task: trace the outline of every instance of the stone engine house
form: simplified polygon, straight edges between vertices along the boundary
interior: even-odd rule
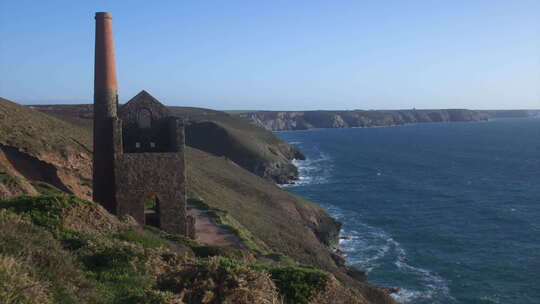
[[[178,119],[169,115],[168,109],[143,90],[126,104],[119,109],[119,122],[114,130],[115,142],[114,160],[115,164],[114,172],[116,189],[115,194],[118,215],[130,214],[139,222],[153,225],[171,233],[187,234],[185,195],[184,124]]]
[[[185,146],[183,121],[170,115],[169,110],[146,91],[142,91],[119,109],[118,101],[112,32],[112,16],[108,13],[96,13],[96,41],[94,93],[94,151],[93,174],[93,199],[100,203],[110,212],[119,216],[130,215],[142,224],[152,225],[170,233],[194,237],[194,219],[186,214],[186,181],[184,151]]]

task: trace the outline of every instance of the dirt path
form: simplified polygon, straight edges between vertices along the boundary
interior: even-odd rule
[[[231,247],[245,249],[246,247],[240,238],[228,230],[219,226],[215,221],[215,220],[206,214],[195,208],[192,208],[187,212],[195,218],[195,228],[197,241],[212,246]]]

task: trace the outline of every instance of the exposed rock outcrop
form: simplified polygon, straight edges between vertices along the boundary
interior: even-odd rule
[[[539,116],[540,114],[540,110],[480,110],[479,112],[486,114],[490,118],[522,118],[526,117]]]
[[[276,131],[285,130],[302,130],[316,128],[343,128],[398,125],[412,123],[439,122],[478,121],[488,119],[488,115],[480,112],[462,109],[444,109],[440,110],[394,110],[366,111],[362,110],[342,111],[305,111],[301,112],[293,111],[269,111],[247,112],[238,115],[247,120],[268,130]]]

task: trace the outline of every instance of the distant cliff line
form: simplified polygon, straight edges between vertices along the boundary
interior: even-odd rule
[[[496,117],[524,117],[533,115],[527,111],[518,110],[512,111],[478,111],[463,109],[449,109],[419,110],[413,109],[411,110],[365,110],[331,111],[320,110],[314,111],[266,111],[244,112],[237,115],[268,130],[274,131],[291,130],[303,130],[317,128],[346,128],[400,125],[414,123],[443,122],[458,122],[481,121]]]

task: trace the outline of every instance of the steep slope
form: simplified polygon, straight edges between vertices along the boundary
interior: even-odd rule
[[[208,109],[184,107],[169,107],[173,115],[186,120],[186,144],[215,155],[227,157],[246,169],[258,175],[278,183],[288,183],[297,178],[298,174],[296,167],[292,165],[291,160],[305,157],[295,148],[282,141],[270,132],[223,112]],[[31,108],[90,129],[92,125],[93,109],[91,105],[82,105],[41,105],[31,106]]]
[[[316,128],[340,128],[359,127],[382,126],[397,125],[411,123],[440,122],[471,121],[486,120],[488,115],[480,112],[462,109],[444,109],[440,110],[384,110],[366,111],[362,110],[342,111],[268,111],[246,112],[238,114],[238,116],[264,128],[268,130],[278,131],[283,130],[302,130]]]
[[[322,208],[296,197],[280,188],[273,183],[244,169],[230,159],[220,157],[192,148],[188,148],[186,158],[188,174],[188,191],[190,202],[207,206],[213,214],[217,214],[236,230],[238,234],[257,258],[264,259],[265,256],[286,255],[294,261],[329,272],[337,280],[333,290],[341,286],[342,301],[335,303],[393,303],[390,297],[382,290],[362,282],[362,275],[344,266],[342,258],[334,252],[338,242],[340,224],[331,218]],[[77,134],[71,125],[60,122],[70,137],[61,132],[50,132],[45,135],[37,134],[27,138],[21,135],[13,148],[19,151],[36,141],[41,142],[51,136],[48,142],[81,141],[75,137]],[[42,128],[54,129],[46,124],[56,125],[59,121],[44,114],[35,112],[27,108],[17,106],[13,103],[11,111],[17,110],[26,116],[26,124],[33,125],[35,119],[37,124],[43,123]],[[77,166],[90,167],[91,160],[87,158],[80,158]],[[36,155],[40,155],[42,147],[34,145]],[[34,194],[39,191],[33,192],[23,189],[19,192]],[[222,253],[213,249],[209,251],[205,248],[204,252]],[[311,303],[327,303],[324,301],[312,300]],[[84,138],[89,135],[84,132],[78,135]],[[288,275],[278,271],[277,276]],[[60,149],[61,143],[53,147]],[[50,164],[58,171],[56,165]]]
[[[323,209],[316,205],[298,198],[293,195],[237,166],[232,162],[209,154],[199,150],[187,148],[188,195],[201,199],[209,206],[226,210],[235,219],[273,251],[278,251],[291,256],[301,262],[318,266],[325,269],[337,268],[332,258],[332,247],[337,246],[340,224],[331,218]]]
[[[3,303],[132,303],[278,303],[278,292],[275,284],[266,271],[256,269],[241,259],[216,258],[206,259],[197,255],[198,244],[180,237],[152,231],[138,225],[130,218],[120,221],[97,204],[66,195],[50,196],[22,196],[0,202],[0,298]],[[320,272],[321,278],[331,278]],[[301,274],[303,269],[296,268]]]
[[[311,265],[331,273],[345,286],[356,292],[367,301],[374,303],[394,303],[384,290],[362,282],[365,278],[361,272],[343,265],[343,260],[336,252],[341,224],[329,216],[321,207],[297,197],[239,167],[233,162],[226,159],[217,157],[196,149],[187,148],[188,195],[202,201],[211,207],[225,210],[246,229],[262,244],[263,249],[287,255],[301,263]]]
[[[0,199],[22,193],[40,193],[39,184],[43,182],[69,193],[73,193],[86,198],[91,198],[91,134],[87,129],[78,127],[69,123],[19,105],[4,99],[0,98]]]
[[[130,217],[120,220],[110,214],[98,204],[69,195],[54,195],[50,196],[20,196],[0,202],[0,298],[8,303],[139,303],[174,304],[225,303],[229,304],[276,303],[302,304],[351,303],[361,304],[382,303],[392,303],[388,296],[376,289],[366,285],[358,289],[352,289],[341,283],[330,273],[300,264],[275,254],[255,258],[253,252],[224,248],[211,248],[179,236],[158,231],[153,228],[139,225]]]

